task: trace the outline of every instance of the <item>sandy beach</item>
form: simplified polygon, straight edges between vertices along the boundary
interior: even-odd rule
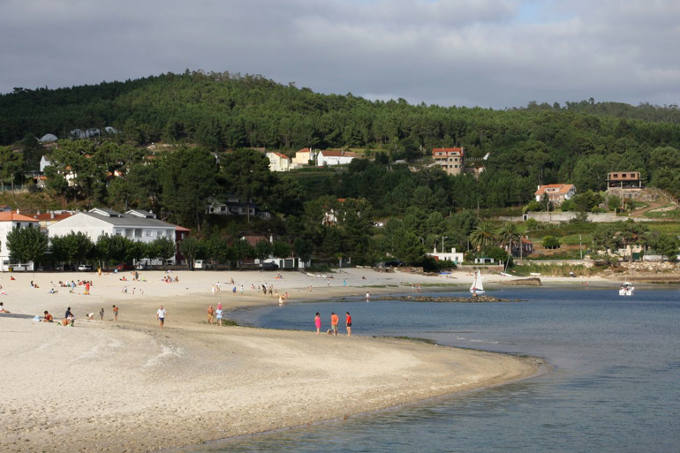
[[[441,395],[505,383],[535,375],[542,366],[541,360],[444,347],[399,339],[315,335],[310,315],[310,332],[276,331],[244,327],[218,327],[207,324],[206,306],[222,302],[226,312],[237,307],[277,303],[277,296],[262,296],[261,284],[273,284],[275,293],[288,293],[291,302],[307,299],[319,300],[351,295],[410,292],[415,286],[470,285],[471,272],[459,272],[447,277],[405,273],[381,273],[366,269],[349,269],[325,276],[290,272],[241,272],[180,271],[169,274],[179,282],[163,283],[163,272],[140,271],[140,281],[132,281],[132,272],[98,275],[94,273],[26,274],[0,274],[1,300],[11,312],[34,315],[47,310],[60,320],[69,305],[77,318],[74,328],[20,318],[0,317],[2,404],[0,408],[0,451],[59,451],[65,449],[83,451],[144,451],[198,444],[202,442],[349,416]],[[83,285],[72,292],[58,281],[85,280],[94,282],[88,296]],[[160,303],[168,310],[166,328],[160,329],[154,315]],[[120,306],[119,322],[112,321],[112,303]],[[547,284],[574,283],[574,279],[547,279]],[[501,284],[504,277],[490,275],[487,282]],[[99,307],[105,308],[105,321],[99,321]],[[96,320],[85,320],[89,312],[96,313]]]

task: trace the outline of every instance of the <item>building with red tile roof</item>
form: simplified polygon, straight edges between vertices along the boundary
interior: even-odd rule
[[[549,184],[547,185],[539,185],[537,190],[535,193],[535,198],[538,202],[542,201],[545,195],[547,195],[550,202],[557,206],[561,205],[564,201],[573,197],[576,191],[574,184]]]
[[[22,270],[33,270],[34,263],[14,263],[10,262],[10,252],[7,246],[7,236],[14,228],[39,228],[39,224],[37,220],[25,215],[21,214],[17,211],[4,211],[0,213],[0,270],[4,271],[8,271],[10,267],[18,267],[12,265],[21,264]]]

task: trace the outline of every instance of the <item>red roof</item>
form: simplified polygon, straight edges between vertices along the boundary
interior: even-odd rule
[[[546,191],[553,194],[567,194],[575,186],[572,184],[550,184],[546,185],[540,185],[535,193],[537,196],[543,195]]]
[[[34,222],[38,221],[34,219],[25,215],[19,214],[13,211],[9,212],[0,212],[0,221],[11,221]]]
[[[437,153],[444,153],[449,154],[453,153],[458,154],[463,157],[464,151],[462,147],[452,147],[450,148],[433,148],[432,153],[434,155]]]
[[[187,228],[177,225],[175,225],[175,230],[181,232],[190,232],[191,230]]]
[[[278,152],[274,152],[272,153],[279,157],[284,159],[288,159],[290,158],[286,155]]]

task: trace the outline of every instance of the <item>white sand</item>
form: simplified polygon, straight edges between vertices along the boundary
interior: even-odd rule
[[[59,320],[69,305],[78,318],[73,328],[21,319],[0,318],[0,387],[3,395],[0,407],[0,451],[123,451],[143,451],[186,445],[238,435],[303,424],[375,410],[438,395],[503,383],[536,374],[541,361],[393,339],[317,335],[313,333],[210,326],[205,322],[206,305],[221,301],[227,309],[250,304],[273,303],[278,299],[248,290],[251,284],[271,283],[294,300],[308,297],[325,298],[335,295],[409,291],[409,284],[428,284],[470,281],[471,277],[463,272],[454,279],[353,269],[328,279],[284,272],[279,280],[274,272],[179,272],[179,283],[162,283],[160,272],[142,272],[143,282],[121,282],[121,275],[131,278],[131,273],[98,276],[94,273],[54,274],[28,274],[0,275],[4,293],[0,299],[10,311],[37,315],[47,308]],[[73,294],[59,286],[57,294],[49,295],[50,282],[76,278],[94,280],[90,296],[82,295],[82,286]],[[166,329],[159,329],[153,315],[161,302],[168,310]],[[106,308],[106,321],[85,321],[85,313],[98,311],[100,305]],[[244,295],[228,292],[230,278],[247,287]],[[211,285],[218,281],[226,283],[223,292],[211,297]],[[111,304],[120,305],[120,320],[112,323]],[[29,280],[36,282],[40,288],[30,288]]]

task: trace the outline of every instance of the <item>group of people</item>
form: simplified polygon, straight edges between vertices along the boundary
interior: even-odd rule
[[[209,324],[216,324],[220,326],[223,324],[223,307],[221,302],[217,304],[216,310],[213,305],[209,305],[208,310],[208,320]]]
[[[337,336],[338,332],[339,316],[334,312],[332,312],[330,320],[331,328],[327,330],[327,334]],[[352,318],[350,312],[346,312],[345,317],[345,324],[346,328],[347,336],[351,336]],[[314,319],[315,326],[317,335],[320,334],[322,324],[321,320],[321,316],[319,312],[316,312]]]

